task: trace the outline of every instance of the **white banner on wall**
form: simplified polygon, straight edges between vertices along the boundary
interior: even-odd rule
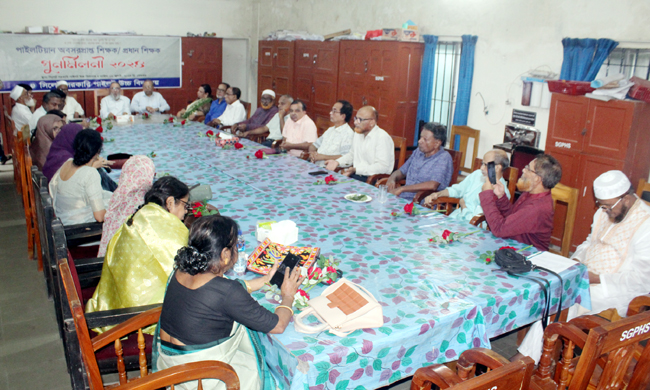
[[[144,81],[151,78],[157,88],[172,88],[181,87],[181,37],[82,35],[56,35],[0,34],[0,79],[4,84],[3,92],[10,91],[16,84],[23,83],[28,84],[36,91],[45,91],[51,89],[58,80],[66,80],[70,90],[90,90],[100,88],[108,88],[113,81],[119,82],[123,88],[141,88]]]

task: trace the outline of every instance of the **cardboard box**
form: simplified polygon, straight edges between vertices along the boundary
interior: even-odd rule
[[[60,33],[59,28],[58,26],[44,26],[43,29],[43,33],[50,34],[58,34]]]
[[[36,27],[31,27],[27,26],[25,29],[25,32],[28,33],[42,33],[43,31],[43,27],[40,26]]]
[[[383,29],[382,40],[405,41],[411,42],[415,42],[419,41],[419,35],[418,31],[409,29],[395,28]]]
[[[419,40],[419,35],[418,31],[413,30],[409,29],[402,29],[400,37],[400,41],[414,42],[418,42]]]

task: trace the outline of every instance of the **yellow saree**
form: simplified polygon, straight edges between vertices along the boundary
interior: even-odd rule
[[[135,214],[131,227],[124,224],[119,228],[109,243],[105,257],[100,281],[91,299],[87,303],[86,312],[93,312],[146,305],[163,302],[167,279],[172,271],[177,250],[188,243],[188,231],[183,222],[160,206],[150,202]]]

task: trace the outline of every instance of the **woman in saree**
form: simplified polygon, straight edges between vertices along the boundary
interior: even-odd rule
[[[122,167],[119,183],[117,188],[111,197],[104,221],[101,240],[97,256],[102,257],[106,254],[106,250],[109,242],[116,232],[122,225],[144,201],[145,194],[151,188],[155,173],[155,167],[153,162],[149,157],[140,155],[130,157]]]
[[[64,121],[56,115],[48,114],[38,120],[35,135],[29,148],[33,163],[41,171],[42,171],[51,146],[55,138],[61,130],[62,126],[64,125]]]
[[[188,231],[182,221],[187,211],[189,192],[188,186],[172,176],[166,176],[157,180],[144,197],[144,202],[115,233],[108,244],[100,280],[92,298],[87,303],[86,312],[92,312],[162,303],[167,279],[173,268],[174,257],[179,248],[187,245]]]
[[[177,117],[181,117],[186,119],[193,120],[198,117],[203,116],[210,110],[210,106],[212,102],[212,92],[211,88],[209,84],[204,84],[199,87],[197,94],[197,99],[186,107],[177,113]]]
[[[237,242],[238,224],[229,217],[213,215],[200,218],[191,227],[188,245],[180,249],[175,258],[176,270],[170,277],[154,342],[152,364],[155,371],[190,362],[206,360],[217,360],[230,364],[238,375],[242,389],[276,389],[276,385],[265,364],[256,331],[266,333],[283,333],[293,315],[292,307],[294,296],[303,280],[298,266],[286,273],[281,289],[282,302],[273,313],[261,306],[250,294],[271,280],[277,269],[276,263],[267,275],[248,281],[227,279],[223,273],[232,268],[238,257]],[[203,382],[204,389],[225,389],[223,382],[212,380]],[[196,381],[182,384],[183,389],[196,389]]]

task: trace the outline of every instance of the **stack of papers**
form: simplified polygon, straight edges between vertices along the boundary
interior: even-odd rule
[[[560,273],[565,270],[578,263],[577,262],[568,258],[548,252],[537,252],[540,254],[533,254],[527,258],[536,266],[540,266],[548,269],[557,273]]]

